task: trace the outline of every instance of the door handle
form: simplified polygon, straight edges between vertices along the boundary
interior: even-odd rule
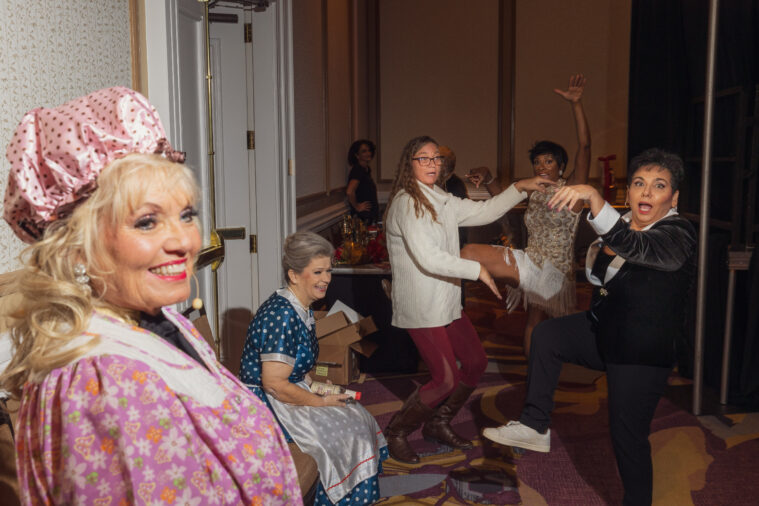
[[[224,228],[217,228],[216,232],[222,239],[227,240],[237,240],[246,239],[246,231],[245,227],[226,227]]]

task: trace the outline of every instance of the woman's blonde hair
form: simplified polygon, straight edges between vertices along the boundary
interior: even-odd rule
[[[117,269],[108,247],[109,235],[143,204],[149,190],[156,189],[170,195],[183,195],[192,205],[197,201],[198,191],[194,177],[188,168],[157,155],[132,154],[108,164],[98,179],[98,188],[66,218],[51,223],[46,229],[42,239],[28,247],[21,255],[25,266],[17,280],[17,289],[23,301],[13,316],[16,320],[11,332],[15,350],[14,357],[0,378],[3,388],[18,396],[25,381],[40,379],[52,370],[65,365],[93,348],[97,342],[94,338],[83,345],[72,347],[68,344],[81,334],[88,324],[94,309],[101,308],[127,319],[133,313],[125,308],[114,307],[104,300],[107,277]],[[83,264],[90,279],[88,287],[76,282],[75,264]]]
[[[420,136],[412,139],[408,142],[402,151],[395,178],[388,200],[383,221],[387,222],[387,214],[394,198],[402,189],[413,199],[415,214],[417,218],[422,217],[425,211],[429,212],[433,221],[437,221],[437,214],[432,205],[419,187],[413,172],[412,159],[417,152],[425,145],[431,143],[438,147],[438,143],[432,138],[428,136]]]

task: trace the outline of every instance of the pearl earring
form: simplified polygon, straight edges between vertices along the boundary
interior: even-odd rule
[[[84,264],[80,263],[75,263],[73,270],[74,274],[76,283],[80,285],[84,289],[88,291],[92,289],[89,284],[90,278],[86,273],[86,268]]]
[[[196,310],[200,310],[203,306],[203,302],[200,298],[199,283],[196,274],[193,272],[192,276],[194,280],[196,289],[196,297],[192,301],[191,306]]]

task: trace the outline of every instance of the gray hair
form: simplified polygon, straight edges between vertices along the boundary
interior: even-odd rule
[[[305,232],[297,232],[287,237],[284,244],[283,251],[282,265],[286,283],[290,282],[288,271],[292,269],[295,272],[300,274],[309,264],[315,257],[327,257],[332,259],[334,252],[333,246],[324,238],[316,233],[304,231]]]

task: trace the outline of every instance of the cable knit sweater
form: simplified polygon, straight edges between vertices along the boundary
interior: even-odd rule
[[[478,262],[460,258],[458,227],[484,225],[496,220],[526,197],[528,193],[518,191],[513,184],[504,192],[486,201],[479,202],[455,197],[436,186],[432,188],[417,182],[437,213],[437,221],[433,221],[428,212],[417,218],[414,211],[413,199],[404,191],[399,192],[392,201],[386,220],[386,237],[393,278],[392,289],[393,325],[402,328],[425,328],[443,326],[461,317],[461,294],[460,279],[476,280],[479,276],[481,266]]]

